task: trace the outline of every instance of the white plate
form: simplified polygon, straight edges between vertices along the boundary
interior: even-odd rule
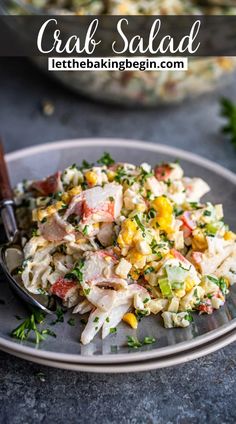
[[[2,349],[6,352],[26,360],[50,367],[83,372],[100,373],[111,373],[113,374],[122,373],[141,372],[174,366],[194,360],[212,353],[236,341],[236,332],[234,329],[233,331],[207,344],[191,350],[167,357],[132,363],[116,364],[109,365],[101,364],[93,365],[95,364],[71,363],[61,362],[28,355],[23,353],[16,352],[6,348]]]

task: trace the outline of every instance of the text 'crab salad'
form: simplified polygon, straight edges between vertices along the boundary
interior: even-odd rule
[[[20,271],[24,285],[32,293],[44,293],[59,297],[65,306],[80,314],[89,313],[89,317],[81,336],[81,343],[88,344],[100,330],[103,339],[110,333],[114,333],[121,319],[136,330],[141,317],[161,312],[165,328],[189,326],[192,319],[190,311],[210,314],[224,304],[229,285],[236,283],[236,236],[223,221],[222,204],[201,203],[199,199],[209,191],[209,187],[202,179],[185,177],[179,163],[165,163],[152,168],[147,162],[137,166],[126,163],[116,163],[106,152],[96,165],[83,161],[82,166],[73,165],[41,181],[25,181],[17,186],[16,197],[18,219],[23,229],[32,215],[31,236],[24,247],[25,260]]]

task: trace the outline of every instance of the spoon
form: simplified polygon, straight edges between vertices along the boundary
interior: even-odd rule
[[[56,303],[52,297],[42,294],[37,294],[29,293],[24,286],[20,277],[16,272],[17,267],[21,266],[24,259],[24,255],[21,243],[21,234],[18,228],[14,208],[14,200],[6,163],[4,156],[4,151],[2,142],[0,138],[0,214],[3,224],[8,242],[4,245],[0,247],[0,263],[7,278],[11,286],[14,290],[22,299],[26,303],[42,310],[46,313],[51,313],[56,310]]]

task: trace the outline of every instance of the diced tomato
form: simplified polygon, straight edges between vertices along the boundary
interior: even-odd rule
[[[163,164],[155,167],[154,172],[156,178],[160,181],[165,181],[169,179],[170,174],[172,170],[171,166],[168,164]]]
[[[77,283],[68,279],[61,277],[52,285],[51,290],[51,292],[52,294],[57,296],[64,300],[65,300],[69,291],[74,288],[78,287]]]
[[[213,308],[211,304],[210,300],[206,300],[205,302],[200,304],[198,308],[198,311],[199,309],[200,313],[203,313],[212,314],[213,310]]]
[[[60,178],[61,174],[60,172],[56,172],[56,173],[50,176],[43,180],[33,182],[31,186],[31,188],[36,190],[41,194],[45,196],[56,193],[58,191],[59,191]]]

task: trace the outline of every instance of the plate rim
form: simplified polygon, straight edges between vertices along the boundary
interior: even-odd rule
[[[205,356],[213,353],[227,346],[232,343],[236,342],[236,331],[234,330],[229,334],[225,334],[209,343],[207,343],[203,346],[200,346],[187,352],[182,352],[179,354],[168,357],[158,358],[148,361],[112,364],[107,365],[105,364],[99,364],[69,363],[61,361],[54,361],[21,353],[15,354],[15,351],[11,351],[11,349],[4,349],[3,351],[10,354],[25,360],[46,366],[73,371],[105,374],[107,373],[112,374],[138,372],[143,372],[175,366],[198,359]]]
[[[47,151],[68,149],[70,147],[94,146],[105,147],[121,147],[121,144],[129,148],[135,148],[167,154],[178,157],[192,163],[195,163],[224,177],[236,185],[236,174],[228,170],[222,166],[200,156],[200,155],[170,146],[161,144],[135,140],[134,139],[108,138],[84,138],[66,139],[49,143],[41,144],[18,150],[7,154],[6,157],[8,163],[32,155]],[[37,350],[36,348],[23,345],[13,341],[10,341],[0,336],[0,347],[10,347],[17,352],[22,353],[28,353],[33,356],[48,359],[57,359],[62,361],[77,362],[78,360],[82,363],[94,363],[98,364],[107,363],[120,363],[130,361],[143,361],[154,358],[159,358],[168,355],[173,355],[179,352],[185,351],[189,345],[193,347],[199,346],[205,342],[213,340],[227,333],[236,327],[236,318],[229,323],[225,324],[217,329],[211,331],[207,334],[199,336],[195,339],[178,343],[178,344],[149,351],[141,351],[133,353],[121,353],[114,355],[98,355],[90,356],[75,354],[58,353],[44,350]]]

